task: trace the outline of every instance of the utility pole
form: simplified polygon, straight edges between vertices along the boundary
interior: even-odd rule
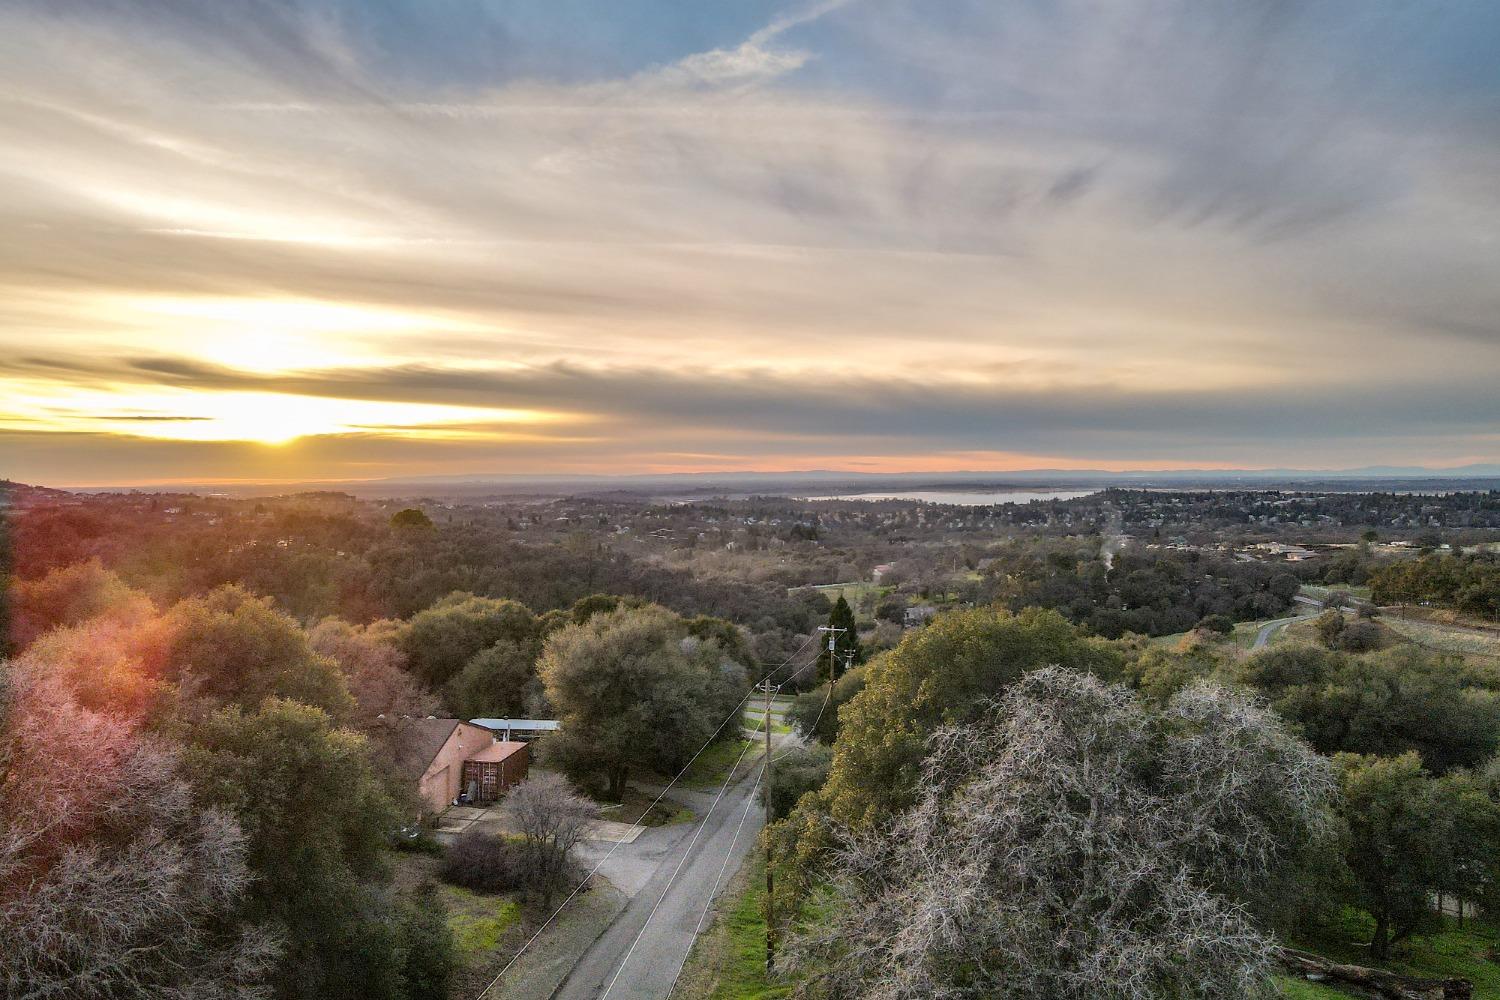
[[[829,683],[831,689],[835,676],[837,659],[836,651],[837,636],[847,630],[841,627],[819,626],[817,631],[828,633],[828,648],[830,675]]]
[[[764,826],[768,831],[772,823],[771,796],[770,792],[772,760],[771,731],[771,697],[773,689],[769,676],[759,685],[765,696],[763,721],[765,736],[765,786],[762,791],[764,807]],[[775,941],[774,894],[774,879],[770,837],[766,839],[767,851],[765,877],[766,901],[766,973],[768,978],[773,973]]]

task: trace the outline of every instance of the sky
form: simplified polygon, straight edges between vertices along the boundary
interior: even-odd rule
[[[57,485],[365,479],[436,475],[836,469],[854,471],[1450,466],[1500,459],[1500,5],[1490,0],[786,0],[410,0],[10,0],[0,21],[0,478]]]

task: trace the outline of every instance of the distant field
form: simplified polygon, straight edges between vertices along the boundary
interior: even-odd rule
[[[869,615],[859,615],[861,602],[869,598],[876,598],[889,589],[866,582],[851,582],[816,586],[809,588],[816,591],[826,597],[830,604],[835,603],[841,595],[858,616],[868,620]]]
[[[1322,601],[1335,592],[1346,593],[1355,598],[1368,601],[1372,599],[1372,593],[1370,587],[1362,585],[1358,586],[1343,584],[1326,585],[1304,584],[1301,589],[1308,596]]]
[[[1491,635],[1430,622],[1421,622],[1387,616],[1379,620],[1389,629],[1417,644],[1438,651],[1486,658],[1500,661],[1500,633]]]

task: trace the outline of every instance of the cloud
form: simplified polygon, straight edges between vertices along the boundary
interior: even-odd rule
[[[836,463],[884,437],[921,452],[990,448],[1135,459],[1197,448],[1206,461],[1225,449],[1265,465],[1296,449],[1333,464],[1351,446],[1373,461],[1390,452],[1481,453],[1500,422],[1481,385],[1500,366],[1499,137],[1489,113],[1500,87],[1486,41],[1500,43],[1500,15],[1475,4],[1432,17],[1380,0],[1353,21],[1316,2],[906,3],[895,0],[736,7],[620,4],[579,21],[456,2],[437,14],[402,3],[120,3],[13,4],[0,14],[0,214],[0,355],[31,396],[87,389],[115,394],[107,411],[127,415],[131,393],[239,391],[250,383],[332,399],[382,393],[429,402],[504,401],[599,415],[634,453],[775,454],[791,439]],[[271,319],[265,302],[328,303],[372,319],[354,330]],[[195,303],[247,303],[238,320],[204,319]]]

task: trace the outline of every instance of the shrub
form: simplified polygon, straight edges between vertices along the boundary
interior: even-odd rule
[[[471,829],[462,835],[448,851],[441,872],[442,878],[448,882],[477,892],[496,893],[518,890],[524,886],[526,879],[526,867],[522,849],[517,845],[493,834]]]
[[[1365,652],[1379,649],[1382,644],[1381,627],[1370,621],[1358,621],[1347,626],[1340,635],[1338,641],[1341,648],[1350,652]]]
[[[1233,632],[1234,623],[1228,616],[1220,614],[1212,614],[1206,616],[1199,621],[1198,628],[1223,635],[1227,635]]]
[[[1322,642],[1330,648],[1336,648],[1346,624],[1342,614],[1335,610],[1324,611],[1316,620],[1314,626]]]

